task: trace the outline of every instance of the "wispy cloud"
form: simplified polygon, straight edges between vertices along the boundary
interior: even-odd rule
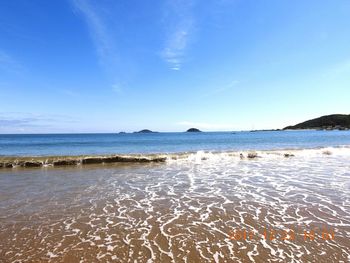
[[[7,127],[12,126],[10,127],[19,126],[31,126],[38,120],[34,118],[22,118],[20,119],[0,119],[0,128],[3,127]]]
[[[95,46],[100,65],[103,67],[106,72],[111,83],[118,83],[122,81],[124,74],[120,71],[124,70],[125,62],[121,63],[120,51],[118,53],[116,31],[117,31],[114,13],[113,11],[116,3],[105,1],[81,0],[71,0],[75,9],[83,18],[89,29],[90,34]],[[113,84],[111,89],[116,93],[120,94],[121,89],[120,85]]]
[[[79,12],[83,17],[89,28],[90,33],[96,47],[96,49],[102,64],[109,64],[110,61],[116,59],[115,45],[113,39],[106,23],[104,20],[103,15],[101,15],[101,11],[96,4],[94,4],[89,0],[71,0],[74,6]]]
[[[240,83],[238,80],[232,80],[232,81],[225,85],[220,87],[217,87],[207,93],[203,94],[202,97],[207,97],[222,93],[233,89],[235,87]]]
[[[78,92],[68,89],[59,89],[61,90],[57,90],[62,94],[70,97],[76,98],[80,97],[80,94]]]
[[[176,123],[176,125],[181,126],[182,126],[187,129],[188,128],[192,127],[205,130],[217,131],[224,130],[234,130],[236,129],[234,125],[226,123],[227,124],[217,123],[212,123],[196,122],[187,121],[183,121]]]
[[[76,123],[77,120],[69,116],[50,114],[52,115],[46,115],[29,113],[15,112],[0,112],[0,133],[17,132],[36,131],[38,132],[52,128],[56,130],[56,127],[62,124]]]
[[[170,29],[166,34],[165,46],[161,53],[162,58],[169,64],[171,69],[176,70],[180,70],[183,63],[185,59],[186,51],[191,40],[192,35],[194,30],[194,25],[195,21],[192,11],[192,9],[195,1],[189,0],[177,0],[173,1],[168,1],[166,5],[166,11],[165,21],[166,27]]]

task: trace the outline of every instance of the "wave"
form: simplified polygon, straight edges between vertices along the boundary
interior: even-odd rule
[[[231,160],[238,159],[242,160],[247,159],[254,159],[256,160],[269,158],[286,158],[314,156],[332,156],[345,155],[350,156],[350,145],[343,145],[345,146],[298,149],[270,150],[261,150],[255,151],[251,150],[237,151],[202,151],[177,153],[155,154],[140,154],[118,155],[101,155],[67,156],[52,156],[48,157],[38,156],[28,157],[30,156],[2,157],[0,159],[0,168],[33,167],[64,166],[96,164],[123,163],[155,163],[178,162],[185,161],[187,162],[200,163],[204,161],[208,161],[217,162],[225,160]]]

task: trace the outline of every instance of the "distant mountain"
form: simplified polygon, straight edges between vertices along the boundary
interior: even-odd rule
[[[195,128],[191,128],[186,131],[187,132],[201,132],[199,129]]]
[[[156,133],[156,132],[146,129],[141,130],[133,133]]]
[[[283,129],[284,130],[293,129],[291,130],[300,129],[319,129],[332,130],[336,129],[341,130],[345,130],[350,129],[350,115],[340,114],[332,114],[334,115],[330,115],[324,116],[306,121],[293,126],[288,126]]]

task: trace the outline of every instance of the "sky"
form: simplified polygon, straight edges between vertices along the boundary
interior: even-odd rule
[[[152,0],[148,1],[130,0],[1,0],[0,5],[0,133],[68,133],[136,131],[147,128],[156,131],[184,131],[192,126],[207,131],[265,129],[281,128],[312,118],[335,113],[350,114],[350,0],[300,0]]]

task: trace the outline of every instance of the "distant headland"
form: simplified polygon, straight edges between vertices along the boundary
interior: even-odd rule
[[[196,128],[191,128],[186,131],[187,132],[200,132],[202,131]]]
[[[321,117],[313,119],[297,124],[293,126],[288,126],[283,129],[284,130],[293,130],[306,129],[327,130],[349,130],[350,128],[350,115],[342,114],[334,114],[330,115],[322,116]]]

